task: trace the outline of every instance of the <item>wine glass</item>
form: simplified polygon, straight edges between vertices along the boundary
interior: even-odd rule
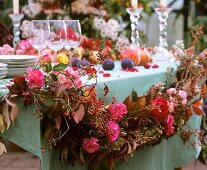
[[[57,52],[58,51],[64,47],[65,39],[66,35],[65,31],[64,22],[61,20],[49,20],[48,23],[49,27],[48,25],[48,34],[46,36],[46,43],[50,49],[51,49],[55,52],[55,56],[56,56]],[[56,61],[56,57],[55,57],[54,62]]]
[[[45,49],[47,46],[45,40],[45,34],[47,34],[48,30],[48,21],[46,20],[33,20],[31,21],[30,30],[30,39],[29,41],[33,48],[37,49],[39,54],[40,57],[41,50]]]
[[[81,29],[79,20],[64,20],[65,27],[66,33],[66,38],[65,45],[64,47],[68,50],[70,50],[72,48],[76,48],[80,45],[81,39]]]

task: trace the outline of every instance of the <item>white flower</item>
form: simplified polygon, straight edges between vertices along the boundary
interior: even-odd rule
[[[130,47],[130,43],[128,39],[125,35],[122,34],[117,38],[115,48],[118,52],[122,53],[121,52],[129,48]]]
[[[23,7],[22,10],[24,14],[31,18],[33,18],[42,11],[42,5],[39,3],[29,3],[29,4]]]

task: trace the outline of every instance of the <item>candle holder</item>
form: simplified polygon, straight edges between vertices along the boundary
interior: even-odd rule
[[[140,40],[139,32],[138,27],[139,23],[140,15],[143,10],[143,8],[139,7],[135,9],[133,8],[127,8],[126,10],[129,15],[130,15],[131,27],[131,44],[132,48],[136,48],[140,46],[139,40]]]
[[[9,15],[12,21],[13,27],[13,46],[15,49],[17,44],[20,40],[20,27],[19,29],[21,21],[24,16],[25,15],[21,13],[19,14],[11,14]]]
[[[167,25],[167,21],[169,13],[172,11],[172,8],[162,7],[158,8],[155,8],[155,12],[158,14],[159,18],[159,27],[160,31],[159,42],[159,47],[161,47],[167,49],[168,46],[167,41],[167,34],[166,29]]]
[[[173,57],[172,56],[167,49],[168,45],[167,40],[167,31],[166,33],[167,22],[168,16],[172,9],[170,8],[163,7],[161,6],[160,8],[156,8],[155,11],[158,14],[159,18],[159,27],[160,31],[159,42],[159,46],[156,51],[156,52],[152,57],[153,61],[156,62],[162,62],[171,61],[169,60]]]

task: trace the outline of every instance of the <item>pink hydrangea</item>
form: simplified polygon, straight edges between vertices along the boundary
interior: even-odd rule
[[[127,114],[127,107],[122,103],[119,102],[114,104],[110,107],[110,113],[113,120],[117,121],[121,121],[124,115]]]
[[[39,70],[35,70],[32,68],[28,68],[27,71],[28,75],[27,76],[28,82],[29,80],[29,85],[31,88],[42,87],[44,84],[44,77],[43,73]]]
[[[167,90],[167,94],[172,95],[172,94],[176,94],[177,92],[175,88],[171,88]]]
[[[85,138],[83,141],[82,145],[84,150],[85,150],[89,153],[93,153],[98,150],[100,149],[100,147],[98,143],[97,143],[99,140],[93,137],[92,136],[89,140],[89,138]]]
[[[106,129],[106,134],[109,141],[110,142],[114,142],[118,137],[120,133],[120,129],[118,125],[118,123],[117,125],[114,121],[110,121],[106,123],[107,131]]]
[[[174,121],[174,117],[170,114],[169,114],[166,120],[166,135],[169,136],[174,133],[174,125],[173,127]]]

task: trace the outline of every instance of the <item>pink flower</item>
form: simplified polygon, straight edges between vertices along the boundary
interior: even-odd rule
[[[174,121],[174,117],[170,114],[169,114],[166,120],[166,127],[167,131],[166,129],[166,135],[169,136],[174,133],[174,125],[173,127]]]
[[[39,70],[35,70],[32,68],[28,68],[27,71],[28,75],[27,76],[28,82],[29,80],[29,85],[31,88],[42,87],[44,84],[44,77],[43,73]]]
[[[82,145],[84,150],[85,150],[89,153],[93,153],[98,150],[100,149],[100,147],[98,143],[97,143],[99,140],[93,137],[92,136],[89,140],[89,138],[85,138],[83,141]]]
[[[178,93],[177,92],[175,88],[171,88],[167,90],[167,93],[170,95]]]
[[[71,76],[73,78],[78,79],[79,77],[79,72],[78,71],[74,71],[73,68],[69,67],[68,67],[66,71],[66,74]]]
[[[187,93],[185,91],[181,90],[179,90],[178,94],[182,99],[182,105],[186,105],[187,101]]]
[[[30,41],[31,40],[27,39],[25,40],[20,40],[22,41],[18,42],[17,47],[16,54],[26,54],[35,55],[36,54],[35,49],[31,46]]]
[[[169,102],[168,100],[168,110],[170,113],[174,112],[174,103],[173,102]]]
[[[121,121],[124,115],[127,114],[127,107],[122,103],[119,102],[114,104],[110,107],[110,111],[112,119],[116,121]]]
[[[82,81],[79,79],[78,79],[74,81],[76,87],[79,88],[82,86]]]
[[[181,90],[179,90],[178,94],[184,101],[187,97],[187,93],[185,91]]]
[[[106,134],[108,138],[109,142],[113,142],[118,138],[120,131],[120,127],[119,129],[118,123],[117,125],[114,121],[110,121],[106,123],[107,131],[106,129]]]
[[[4,45],[2,46],[4,47],[0,47],[0,54],[3,55],[14,54],[15,52],[14,47],[13,49],[10,45],[6,44]]]

